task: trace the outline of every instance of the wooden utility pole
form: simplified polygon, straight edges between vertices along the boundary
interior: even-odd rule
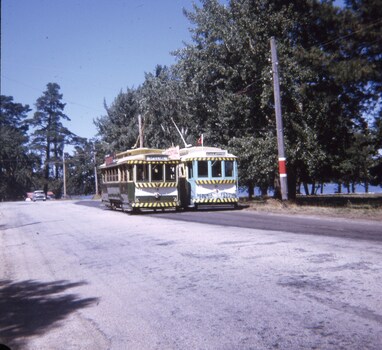
[[[272,66],[274,87],[274,96],[275,106],[276,122],[277,136],[278,150],[279,170],[282,200],[288,200],[287,174],[286,169],[286,159],[284,147],[284,142],[283,127],[281,110],[280,93],[279,83],[278,60],[277,55],[276,44],[273,36],[270,41],[271,45]]]
[[[67,195],[66,182],[66,171],[65,154],[63,149],[63,196],[65,200]]]
[[[97,197],[98,194],[98,184],[97,169],[96,156],[96,152],[95,149],[93,155],[94,169],[95,185],[95,193]]]

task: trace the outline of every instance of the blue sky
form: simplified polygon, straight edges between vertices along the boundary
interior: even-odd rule
[[[80,136],[90,138],[95,136],[96,130],[93,122],[94,118],[105,114],[103,106],[104,97],[109,105],[121,90],[125,91],[127,87],[136,87],[144,82],[144,72],[153,72],[156,64],[171,65],[176,59],[169,52],[184,47],[183,42],[191,42],[191,35],[188,29],[191,25],[182,12],[183,8],[192,9],[192,0],[23,0],[2,0],[1,29],[1,94],[14,97],[15,102],[30,105],[34,113],[34,104],[46,89],[46,85],[50,82],[59,83],[66,107],[64,111],[72,120],[65,125],[73,132]]]

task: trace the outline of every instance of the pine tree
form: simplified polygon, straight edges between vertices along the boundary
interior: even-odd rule
[[[62,157],[64,145],[73,141],[77,137],[62,124],[63,120],[71,120],[68,116],[64,114],[65,103],[62,102],[63,95],[59,92],[60,86],[55,83],[48,83],[47,87],[42,96],[37,99],[36,104],[36,111],[32,119],[27,120],[34,129],[31,136],[32,140],[32,147],[35,151],[39,152],[44,165],[43,168],[43,176],[45,180],[44,191],[47,192],[48,188],[48,182],[50,178],[59,179],[61,168],[62,170]]]

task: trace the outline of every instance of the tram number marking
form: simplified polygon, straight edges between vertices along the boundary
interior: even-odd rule
[[[197,197],[199,199],[208,199],[225,198],[236,198],[236,194],[232,193],[224,192],[209,192],[211,193],[203,194],[198,194]]]

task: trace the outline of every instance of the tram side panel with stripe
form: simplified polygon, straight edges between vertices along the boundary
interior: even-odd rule
[[[180,169],[179,190],[182,207],[187,208],[197,207],[200,205],[231,205],[236,207],[238,202],[238,180],[237,157],[228,153],[228,151],[213,147],[202,147],[181,148],[180,153],[181,162]]]
[[[177,168],[180,160],[171,159],[159,149],[140,148],[133,150],[129,150],[118,154],[114,157],[105,157],[105,163],[100,166],[102,177],[102,202],[108,207],[114,209],[120,209],[124,211],[129,211],[143,209],[155,209],[178,208],[180,204],[178,193],[178,181]]]

